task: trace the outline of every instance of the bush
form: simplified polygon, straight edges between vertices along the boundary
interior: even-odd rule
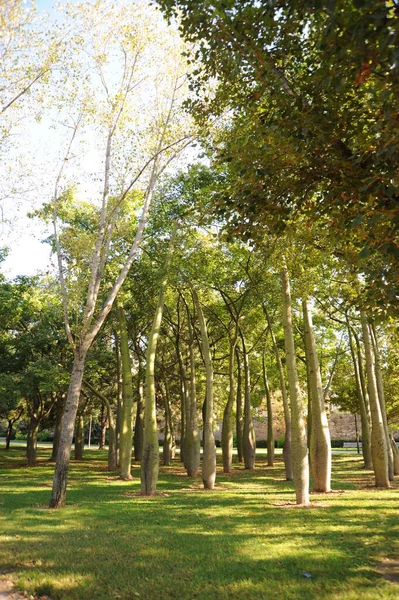
[[[20,431],[17,431],[15,437],[16,440],[25,441],[27,440],[27,434]]]
[[[53,440],[53,432],[47,429],[45,429],[38,433],[38,441],[43,442],[52,442]]]
[[[279,438],[275,440],[275,448],[283,448],[285,440],[285,438],[284,436],[280,436]]]
[[[344,440],[331,440],[331,447],[334,448],[343,448],[344,442]]]

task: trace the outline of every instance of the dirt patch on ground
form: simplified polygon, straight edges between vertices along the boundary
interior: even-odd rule
[[[0,600],[51,600],[51,598],[47,596],[40,596],[25,594],[16,590],[13,585],[11,581],[2,579],[0,579]]]
[[[399,584],[399,560],[384,558],[378,565],[376,570],[383,578],[395,584]]]

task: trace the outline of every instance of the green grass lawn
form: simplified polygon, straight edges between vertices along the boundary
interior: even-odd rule
[[[286,503],[294,501],[293,486],[283,480],[281,456],[273,469],[267,467],[262,456],[254,472],[247,472],[237,465],[232,476],[227,477],[218,472],[217,487],[213,492],[201,490],[201,481],[187,478],[179,462],[161,469],[157,497],[139,497],[139,467],[133,467],[133,482],[119,481],[116,474],[106,472],[106,453],[86,450],[84,461],[71,464],[66,508],[57,511],[47,509],[54,466],[46,461],[50,450],[41,449],[39,466],[29,470],[24,465],[23,448],[8,451],[0,449],[0,574],[14,581],[17,587],[31,594],[48,594],[55,600],[157,599],[280,600],[344,600],[399,599],[399,585],[386,581],[375,571],[380,560],[398,557],[398,488],[379,490],[373,488],[371,474],[362,470],[359,456],[335,456],[333,464],[333,495],[312,495],[313,507],[298,509]]]

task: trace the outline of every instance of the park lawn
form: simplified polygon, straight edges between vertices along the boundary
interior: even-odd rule
[[[312,508],[297,508],[288,503],[294,501],[293,484],[284,481],[281,457],[272,469],[261,459],[252,473],[235,464],[233,476],[223,476],[219,465],[217,488],[212,492],[201,490],[201,481],[187,478],[177,460],[171,467],[161,467],[157,497],[139,496],[139,466],[133,466],[133,482],[118,481],[117,474],[106,472],[106,453],[99,451],[86,451],[84,461],[73,463],[70,471],[67,506],[60,510],[47,509],[54,466],[46,461],[50,453],[48,449],[39,451],[39,466],[29,469],[24,466],[23,448],[8,451],[0,449],[0,575],[13,580],[17,587],[31,594],[47,594],[55,600],[135,600],[179,599],[258,600],[350,600],[399,599],[399,585],[383,579],[376,570],[380,560],[398,557],[398,486],[388,490],[374,489],[371,473],[363,471],[359,456],[334,456],[333,461],[333,493],[312,495]]]

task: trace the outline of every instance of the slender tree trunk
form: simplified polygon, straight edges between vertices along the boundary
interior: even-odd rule
[[[140,462],[142,459],[143,448],[144,428],[144,405],[143,398],[144,394],[143,387],[143,377],[142,366],[140,358],[139,359],[138,379],[137,384],[137,393],[138,399],[135,425],[134,432],[134,456],[136,461]]]
[[[240,335],[242,343],[244,370],[244,412],[243,435],[243,449],[244,465],[245,469],[253,470],[255,465],[255,458],[256,446],[255,433],[251,413],[251,399],[250,378],[249,357],[246,348],[244,337],[240,330]]]
[[[230,340],[229,365],[229,393],[228,400],[225,407],[223,415],[222,432],[222,441],[223,473],[231,473],[232,468],[233,450],[233,436],[232,413],[236,392],[235,388],[234,367],[234,359],[235,353],[236,340]]]
[[[27,464],[30,468],[36,466],[37,458],[37,440],[40,420],[31,415],[29,426],[27,441],[27,450],[26,454],[27,458]]]
[[[194,337],[190,314],[186,303],[189,341],[190,377],[189,400],[185,411],[186,417],[185,443],[184,456],[187,475],[191,477],[196,477],[198,473],[200,465],[200,452],[201,444],[198,424],[197,411],[196,388],[196,369],[194,349]]]
[[[353,346],[352,331],[348,317],[346,318],[349,337],[349,342],[355,375],[356,389],[359,405],[361,421],[362,443],[362,454],[365,468],[372,470],[371,437],[369,421],[360,374],[360,367],[358,361],[358,357]]]
[[[216,477],[216,451],[213,427],[213,369],[208,337],[206,323],[198,297],[195,289],[192,289],[192,293],[197,312],[200,327],[202,347],[206,374],[206,401],[204,427],[204,444],[203,453],[202,476],[204,487],[206,489],[213,489]]]
[[[289,387],[291,410],[292,452],[294,482],[296,494],[296,503],[300,505],[305,505],[309,504],[309,468],[307,444],[305,421],[304,419],[302,401],[297,370],[294,337],[293,331],[291,299],[289,278],[285,260],[283,260],[281,272],[281,276],[283,295],[283,316],[286,358]]]
[[[107,409],[109,428],[109,438],[108,461],[108,471],[116,471],[118,468],[117,452],[116,439],[116,424],[115,420],[112,406],[106,397],[95,389],[88,381],[84,380],[84,385],[95,395],[100,399]]]
[[[361,310],[361,318],[366,362],[368,391],[372,423],[371,442],[371,447],[373,466],[375,477],[375,482],[377,487],[389,488],[388,461],[388,456],[386,439],[381,408],[378,396],[377,384],[376,380],[374,358],[372,350],[369,329],[365,313]]]
[[[242,394],[242,375],[240,358],[238,350],[236,348],[237,375],[236,407],[236,430],[237,448],[237,452],[238,462],[242,463],[244,459],[243,456],[243,417]]]
[[[184,465],[186,469],[185,455],[184,455],[186,432],[187,410],[189,403],[187,387],[187,377],[180,348],[180,334],[176,333],[176,351],[179,365],[180,383],[181,412],[180,427],[180,460]]]
[[[312,421],[310,447],[311,461],[315,491],[324,492],[331,492],[331,445],[328,421],[324,403],[323,389],[313,329],[312,317],[308,301],[304,299],[303,304],[304,327],[305,333],[305,346],[309,371],[310,394],[312,411]]]
[[[171,455],[171,459],[175,459],[176,448],[175,429],[175,424],[172,409],[170,390],[169,385],[167,380],[164,381],[167,401],[168,418],[170,430],[170,439],[171,449],[170,447]]]
[[[114,331],[115,352],[116,356],[116,366],[117,388],[117,405],[116,412],[115,433],[116,455],[116,459],[117,469],[120,465],[120,436],[122,416],[123,394],[123,388],[122,373],[120,353],[120,344],[119,337],[116,331]]]
[[[397,446],[396,442],[391,433],[390,435],[390,443],[392,448],[393,456],[394,471],[394,475],[399,475],[399,450]]]
[[[83,460],[84,444],[84,419],[82,414],[77,416],[76,422],[75,437],[74,460]]]
[[[12,437],[13,429],[13,425],[14,421],[11,419],[9,419],[8,422],[7,430],[6,435],[6,442],[5,449],[8,450],[9,450]]]
[[[169,396],[168,392],[166,388],[166,384],[163,382],[160,386],[164,403],[164,417],[165,425],[164,429],[163,452],[163,464],[166,466],[170,466],[172,457],[172,450],[173,444],[172,435],[171,412],[169,404]]]
[[[61,394],[58,398],[56,406],[56,414],[54,434],[53,440],[52,453],[50,460],[51,461],[55,462],[57,457],[58,448],[59,446],[62,427],[63,414],[64,410],[65,400],[65,394]]]
[[[141,464],[141,493],[145,495],[152,495],[156,493],[156,489],[159,470],[159,451],[158,432],[156,414],[155,373],[155,361],[157,344],[159,336],[162,319],[164,304],[164,300],[167,284],[167,276],[172,258],[175,229],[172,235],[166,259],[165,272],[160,289],[152,327],[148,341],[146,360],[145,394],[144,425],[143,456]]]
[[[283,457],[285,468],[286,480],[288,481],[293,480],[292,451],[291,417],[288,397],[283,366],[278,346],[272,327],[272,323],[266,307],[263,308],[266,316],[272,341],[275,356],[278,368],[282,398],[284,416],[285,432],[283,450]]]
[[[265,390],[267,409],[267,458],[268,466],[274,466],[274,443],[273,420],[273,413],[270,390],[268,382],[265,360],[265,355],[263,352],[262,359],[262,369],[264,386]]]
[[[87,350],[81,349],[75,351],[75,358],[73,363],[70,383],[65,408],[61,435],[54,476],[50,507],[54,508],[58,508],[65,505],[68,468],[70,459],[71,449],[75,422],[79,401]]]
[[[369,426],[369,430],[371,433],[371,427],[372,423],[371,416],[370,405],[368,392],[368,388],[365,375],[361,347],[359,337],[356,332],[354,328],[351,331],[355,340],[356,348],[356,352],[358,359],[357,363],[358,365],[360,381],[364,403],[368,422]],[[370,453],[371,451],[371,434],[370,436]]]
[[[100,428],[101,428],[100,432],[99,449],[104,449],[106,440],[107,418],[105,407],[103,402],[101,407],[100,422]]]
[[[128,337],[125,311],[121,306],[117,306],[117,312],[119,325],[122,378],[123,385],[122,390],[122,408],[120,438],[120,477],[125,480],[129,480],[132,478],[131,473],[132,449],[133,435],[132,427],[133,413],[133,388],[131,368],[131,361],[128,341]]]
[[[384,387],[380,362],[380,355],[378,342],[375,328],[373,324],[371,327],[371,337],[375,360],[375,370],[378,396],[382,415],[387,447],[388,459],[388,472],[390,481],[394,481],[394,458],[392,448],[390,441],[389,430],[386,411]]]

